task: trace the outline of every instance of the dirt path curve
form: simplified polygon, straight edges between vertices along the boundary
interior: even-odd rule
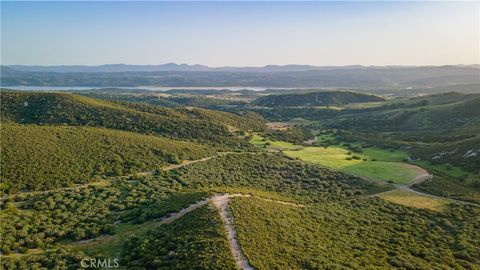
[[[228,210],[228,202],[231,197],[250,197],[249,195],[237,194],[226,194],[222,195],[216,195],[212,198],[212,202],[217,209],[218,209],[226,231],[227,233],[227,237],[231,251],[234,257],[236,263],[239,268],[243,270],[252,270],[254,269],[249,263],[247,259],[243,253],[237,240],[237,234],[235,228],[233,217],[231,215]]]
[[[465,201],[444,197],[434,195],[415,190],[412,187],[413,185],[421,183],[434,177],[424,169],[415,165],[409,164],[404,164],[417,172],[417,176],[413,179],[407,184],[394,184],[395,189],[413,193],[419,195],[433,198],[447,201],[464,205],[469,205],[473,206],[480,207],[480,204]],[[378,193],[362,196],[355,198],[356,200],[363,199],[380,196],[381,195],[393,191],[391,190],[385,190],[387,191],[382,191]],[[380,182],[379,180],[372,179],[372,180]]]
[[[428,173],[428,171],[418,166],[406,163],[403,165],[413,170],[417,173],[417,176],[409,182],[406,186],[408,186],[410,187],[415,184],[419,184],[423,182],[432,178],[433,177],[432,175]]]
[[[464,205],[469,205],[473,206],[480,207],[480,205],[475,203],[444,197],[438,196],[423,192],[412,189],[413,185],[421,183],[434,177],[424,169],[415,165],[409,164],[404,164],[417,172],[417,176],[413,179],[407,184],[394,184],[397,190],[401,190],[423,196],[425,196],[437,199],[444,200]],[[377,196],[384,193],[390,192],[391,190],[385,191],[367,196],[363,197],[365,198],[370,197]]]
[[[453,199],[445,197],[438,196],[423,192],[412,189],[412,185],[419,184],[423,182],[432,178],[433,176],[430,174],[424,169],[415,165],[410,164],[406,164],[410,168],[416,171],[419,174],[407,184],[405,185],[395,184],[395,187],[400,190],[413,193],[420,195],[438,199],[449,201],[455,203],[466,205],[470,205],[478,207],[480,207],[480,205],[475,203],[468,202],[460,200]]]

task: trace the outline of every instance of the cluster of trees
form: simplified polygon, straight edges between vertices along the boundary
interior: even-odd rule
[[[68,186],[74,183],[85,183],[96,180],[105,176],[117,176],[153,170],[169,163],[179,163],[183,160],[193,160],[216,154],[213,148],[195,143],[143,135],[127,132],[108,129],[87,127],[49,126],[6,124],[2,124],[1,135],[2,139],[1,160],[2,182],[0,190],[7,193],[17,192],[23,190],[40,190]]]
[[[184,185],[192,188],[239,187],[278,192],[307,201],[330,201],[346,199],[378,191],[384,188],[358,177],[295,161],[282,156],[273,154],[260,153],[256,154],[237,154],[218,157],[207,162],[193,164],[172,172],[172,176]]]
[[[276,140],[285,141],[297,144],[301,144],[305,141],[306,141],[310,140],[314,138],[314,136],[308,129],[301,127],[289,127],[288,129],[284,130],[268,130],[263,133],[263,137],[268,138],[272,140]]]
[[[92,185],[81,188],[55,191],[51,191],[44,194],[27,196],[21,193],[2,201],[2,210],[0,214],[1,236],[2,240],[1,249],[2,253],[18,252],[25,253],[34,248],[51,248],[63,240],[76,240],[89,239],[104,234],[115,234],[114,222],[125,222],[142,223],[148,220],[164,216],[169,213],[174,212],[207,196],[207,193],[187,191],[176,181],[164,173],[150,177],[142,177],[132,180],[122,180],[114,181],[108,186],[100,186]]]
[[[195,210],[170,224],[166,224],[154,229],[141,236],[134,236],[125,243],[122,252],[121,259],[121,264],[128,269],[230,269],[236,269],[234,261],[229,249],[228,244],[221,220],[217,210],[212,207],[205,206]]]
[[[239,242],[251,265],[256,269],[364,269],[368,268],[383,269],[395,268],[402,269],[475,269],[480,263],[478,248],[480,244],[480,230],[479,209],[471,206],[451,205],[444,213],[407,207],[386,202],[379,198],[372,198],[343,202],[336,204],[320,204],[306,208],[293,207],[251,198],[235,198],[230,204],[235,220]]]
[[[101,234],[114,234],[114,221],[110,215],[110,208],[118,201],[121,191],[115,188],[108,189],[92,187],[76,191],[58,192],[52,192],[44,195],[40,195],[18,205],[11,202],[4,203],[1,215],[1,221],[2,253],[7,254],[11,252],[25,253],[34,248],[47,248],[52,246],[62,239],[80,240],[95,237]]]
[[[62,248],[51,251],[47,251],[44,255],[38,256],[25,256],[16,258],[14,257],[6,257],[2,258],[1,263],[1,269],[10,270],[17,270],[40,269],[79,269],[82,260],[88,258],[82,254],[77,252],[74,252],[70,249],[65,248]]]

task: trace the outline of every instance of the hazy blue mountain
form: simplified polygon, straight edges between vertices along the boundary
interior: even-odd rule
[[[90,72],[94,73],[99,72],[144,72],[167,71],[189,71],[193,72],[200,71],[220,71],[243,72],[290,72],[299,71],[322,70],[362,70],[385,69],[419,68],[414,66],[366,66],[358,65],[336,66],[324,66],[302,65],[291,64],[289,65],[268,65],[261,67],[211,67],[197,64],[193,65],[186,64],[166,63],[168,64],[150,65],[109,64],[93,66],[79,65],[59,65],[53,66],[31,65],[7,65],[2,67],[7,67],[13,70],[29,72],[57,72],[61,73],[76,72]],[[479,68],[479,65],[459,65],[455,67],[462,67]]]
[[[330,87],[360,89],[378,89],[387,88],[396,89],[429,88],[441,86],[470,85],[480,84],[479,68],[470,67],[445,66],[429,67],[354,67],[327,68],[304,66],[270,66],[259,68],[264,72],[243,70],[236,71],[219,68],[211,68],[197,65],[193,66],[185,65],[168,64],[159,66],[145,66],[107,65],[95,67],[47,67],[33,72],[34,67],[16,66],[2,66],[1,80],[2,86],[13,86],[17,85],[32,86],[78,86],[111,87],[158,86],[186,87],[191,86],[214,87],[227,87],[231,86],[279,88],[285,87],[298,88],[319,88]],[[130,71],[134,67],[138,69],[149,67],[150,69],[161,68],[165,70],[149,71]]]

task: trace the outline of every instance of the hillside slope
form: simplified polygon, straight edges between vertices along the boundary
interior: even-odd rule
[[[300,94],[268,95],[257,99],[252,103],[255,105],[269,107],[279,107],[302,106],[324,106],[341,105],[351,103],[384,101],[384,99],[378,96],[342,91],[332,91],[330,92],[315,92]]]
[[[1,111],[2,121],[7,121],[25,124],[58,125],[89,126],[103,127],[165,137],[197,140],[203,142],[237,146],[243,143],[228,130],[232,127],[236,130],[253,130],[262,128],[263,124],[262,118],[255,114],[249,114],[244,117],[228,113],[224,113],[201,109],[174,109],[142,104],[110,102],[71,94],[55,93],[1,92]]]
[[[427,146],[414,148],[410,150],[414,158],[420,158],[424,160],[427,160],[434,164],[453,164],[467,169],[480,175],[480,136],[475,137],[451,143],[434,144]]]
[[[336,118],[331,121],[331,126],[347,129],[367,129],[381,131],[433,131],[448,130],[464,128],[473,128],[480,125],[480,95],[464,95],[463,98],[453,98],[449,95],[443,101],[435,96],[431,98],[426,97],[421,100],[416,100],[417,106],[409,106],[409,104],[399,108],[386,106],[382,108],[347,111],[338,114]]]
[[[1,191],[9,193],[25,190],[37,190],[68,186],[74,183],[86,183],[104,176],[113,176],[151,170],[169,163],[177,163],[181,160],[191,160],[213,155],[215,150],[194,143],[101,128],[85,127],[47,126],[7,124],[3,123],[1,130],[1,138],[2,142],[1,155],[2,186]]]

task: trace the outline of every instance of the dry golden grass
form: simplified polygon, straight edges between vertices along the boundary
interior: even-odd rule
[[[443,211],[445,207],[448,202],[445,200],[429,197],[402,190],[394,190],[392,191],[386,192],[379,195],[379,197],[391,202],[402,205],[419,208],[427,209],[435,211]]]
[[[279,130],[286,130],[291,127],[291,124],[284,122],[270,122],[266,123],[268,129]]]

